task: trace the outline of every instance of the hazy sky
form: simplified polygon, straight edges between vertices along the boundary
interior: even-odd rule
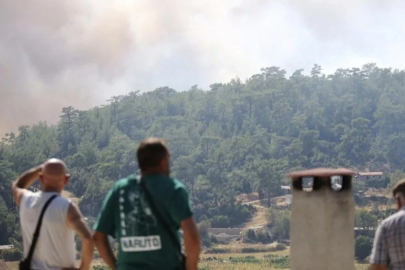
[[[114,0],[72,0],[66,1],[44,0],[29,1],[17,0],[0,0],[0,133],[16,129],[19,125],[36,123],[40,120],[46,120],[51,123],[57,121],[62,107],[72,105],[82,110],[100,104],[113,95],[125,94],[133,90],[149,91],[161,86],[168,86],[178,90],[186,90],[196,84],[206,89],[211,83],[228,81],[237,76],[244,79],[260,71],[261,67],[278,66],[290,72],[302,68],[308,73],[315,63],[320,64],[326,73],[334,72],[338,68],[361,67],[364,63],[375,62],[378,66],[405,69],[405,36],[403,32],[405,28],[405,1],[385,0],[281,0],[172,0]]]

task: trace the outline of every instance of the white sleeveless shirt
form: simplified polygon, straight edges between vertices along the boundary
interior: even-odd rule
[[[45,212],[40,233],[31,264],[31,269],[40,270],[58,270],[62,268],[70,268],[75,267],[76,257],[76,249],[74,235],[74,231],[67,226],[67,214],[71,201],[58,195],[50,204]],[[59,194],[52,192],[38,192],[34,193],[27,190],[21,198],[20,207],[20,218],[23,242],[24,250],[24,259],[28,254],[29,250],[41,211],[46,202],[52,195]]]

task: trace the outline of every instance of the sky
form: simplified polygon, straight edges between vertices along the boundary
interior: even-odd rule
[[[0,134],[17,130],[19,125],[30,125],[42,120],[51,123],[56,123],[63,107],[72,106],[78,109],[86,109],[105,103],[110,97],[138,90],[145,92],[165,85],[183,92],[195,84],[206,90],[211,83],[227,82],[236,77],[244,79],[260,72],[262,67],[279,66],[290,74],[297,69],[302,69],[308,74],[315,63],[321,65],[325,74],[333,73],[336,69],[358,67],[371,62],[383,67],[405,69],[405,36],[402,32],[405,28],[405,1],[397,0],[277,0],[147,0],[114,0],[73,0],[65,1],[43,0],[30,1],[16,0],[0,0]]]

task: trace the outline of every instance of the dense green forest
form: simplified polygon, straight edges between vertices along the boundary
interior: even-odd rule
[[[341,166],[357,169],[381,170],[391,172],[402,169],[405,153],[405,105],[405,71],[380,68],[373,64],[366,64],[362,68],[340,69],[331,75],[324,75],[320,66],[315,65],[309,75],[303,75],[302,70],[297,70],[288,78],[285,71],[277,67],[262,68],[261,72],[244,81],[237,78],[227,83],[214,83],[207,91],[193,85],[188,91],[178,92],[166,86],[144,94],[136,91],[124,96],[113,96],[106,105],[81,112],[70,106],[62,109],[59,124],[50,126],[43,122],[30,126],[20,126],[18,134],[10,133],[5,135],[0,145],[0,245],[20,242],[17,209],[10,194],[10,184],[19,174],[51,157],[57,157],[65,160],[72,176],[68,189],[81,199],[80,206],[85,216],[95,217],[107,191],[117,180],[137,171],[135,149],[138,142],[148,136],[162,137],[166,139],[172,153],[172,174],[185,183],[189,190],[197,221],[209,221],[212,227],[227,227],[238,226],[251,217],[254,207],[241,205],[235,198],[239,194],[257,191],[261,197],[281,195],[280,185],[288,182],[284,174],[291,170],[324,166]]]

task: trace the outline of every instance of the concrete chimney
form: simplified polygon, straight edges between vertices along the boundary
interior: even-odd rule
[[[354,201],[352,191],[352,177],[356,173],[346,169],[337,169],[320,168],[310,170],[291,173],[287,175],[292,179],[291,225],[290,230],[291,243],[290,260],[291,270],[354,270]]]

